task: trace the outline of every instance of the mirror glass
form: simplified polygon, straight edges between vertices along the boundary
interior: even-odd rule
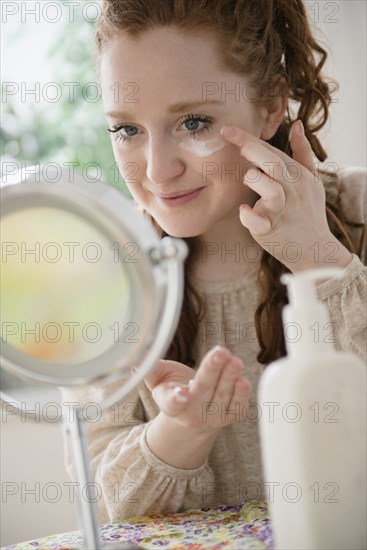
[[[65,364],[80,363],[98,357],[115,344],[121,331],[121,322],[127,318],[129,303],[129,278],[111,240],[86,219],[61,208],[46,206],[36,206],[11,212],[1,220],[1,245],[1,313],[2,339],[18,350],[38,360],[47,362],[52,369],[52,363]]]

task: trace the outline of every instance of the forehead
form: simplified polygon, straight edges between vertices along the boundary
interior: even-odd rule
[[[173,27],[163,27],[147,31],[136,38],[132,38],[125,34],[117,35],[106,44],[101,56],[100,65],[101,85],[105,95],[112,96],[108,91],[109,87],[117,83],[122,87],[132,83],[139,92],[156,96],[169,96],[171,102],[175,100],[173,96],[177,95],[177,101],[181,100],[183,94],[198,97],[202,94],[203,88],[207,88],[209,83],[214,83],[220,86],[223,81],[231,82],[240,80],[239,75],[223,71],[219,66],[218,59],[218,51],[219,45],[214,33],[207,30],[203,31],[199,30],[187,32]]]

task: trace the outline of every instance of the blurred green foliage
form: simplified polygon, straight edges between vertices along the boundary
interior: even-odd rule
[[[130,195],[117,168],[105,119],[95,63],[94,33],[95,29],[94,23],[83,18],[82,10],[74,10],[72,22],[66,17],[55,25],[55,40],[47,54],[47,59],[52,66],[56,81],[63,93],[57,102],[48,102],[46,107],[29,103],[29,116],[22,118],[14,96],[8,95],[2,105],[2,124],[1,128],[2,154],[5,161],[25,162],[29,166],[36,163],[57,162],[61,167],[68,166],[63,163],[75,163],[75,170],[86,170],[89,179],[98,173],[101,180],[121,190],[126,196]],[[11,39],[16,40],[22,39],[22,33],[17,30]],[[74,83],[67,86],[63,83]],[[32,44],[29,48],[31,56]],[[97,165],[97,170],[92,168]]]

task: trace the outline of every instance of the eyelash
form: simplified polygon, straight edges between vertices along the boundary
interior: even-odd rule
[[[194,114],[189,114],[179,121],[179,126],[189,121],[198,121],[207,123],[207,125],[197,130],[190,132],[190,136],[196,136],[201,134],[206,131],[210,130],[210,126],[213,122],[213,118],[206,115]],[[106,129],[112,133],[117,133],[115,140],[117,141],[121,140],[123,142],[128,141],[136,136],[125,136],[120,133],[118,133],[126,127],[135,128],[132,124],[117,124],[112,126],[113,129]]]

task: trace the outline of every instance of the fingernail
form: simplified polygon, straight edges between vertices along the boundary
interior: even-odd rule
[[[176,399],[181,402],[184,402],[188,400],[188,395],[183,393],[182,392],[182,388],[179,386],[178,386],[173,389]]]
[[[225,126],[220,129],[220,131],[221,135],[226,138],[230,138],[235,136],[236,132],[234,128],[229,126]]]
[[[294,131],[295,135],[302,136],[304,136],[304,127],[302,122],[301,119],[298,119],[293,125],[291,129],[290,136],[290,140]]]
[[[230,363],[227,368],[230,373],[235,373],[240,370],[238,364],[234,363]]]
[[[304,128],[303,124],[301,119],[298,119],[297,124],[297,132],[300,133],[298,134],[303,136],[305,135]]]
[[[225,357],[225,351],[218,346],[219,347],[216,347],[212,357],[214,362],[218,364],[221,364],[223,361]]]
[[[219,356],[220,358],[222,347],[220,345],[216,345],[212,350],[212,356],[214,360],[215,362]]]

